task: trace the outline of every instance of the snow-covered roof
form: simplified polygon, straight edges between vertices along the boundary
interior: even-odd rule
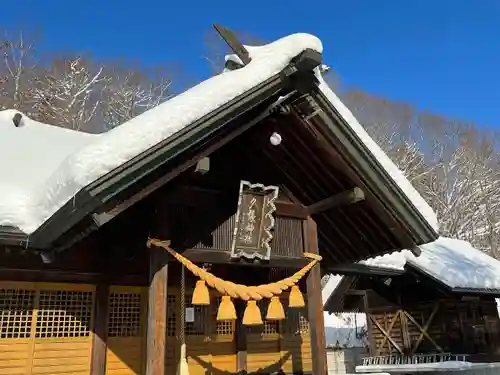
[[[475,248],[468,242],[456,239],[440,237],[437,241],[420,246],[421,255],[417,257],[409,249],[361,261],[359,263],[382,269],[395,269],[403,271],[407,264],[436,279],[452,289],[491,290],[500,290],[500,261]],[[335,292],[343,277],[339,276],[332,276],[325,285],[322,292],[324,306]]]
[[[322,300],[324,305],[327,301],[328,301],[329,297],[333,294],[343,278],[343,276],[339,275],[331,275],[322,289]]]
[[[222,73],[205,81],[160,105],[103,134],[91,136],[36,122],[24,117],[19,127],[14,127],[12,121],[13,111],[5,111],[0,114],[0,152],[6,161],[0,165],[0,226],[16,227],[27,234],[31,233],[74,197],[77,192],[152,147],[168,139],[185,127],[260,84],[284,69],[292,59],[307,49],[322,52],[321,40],[307,34],[294,34],[264,46],[247,47],[252,61],[243,68]],[[319,68],[316,73],[320,81],[320,89],[361,140],[369,151],[391,177],[430,225],[437,231],[437,218],[432,210],[380,148],[368,135],[364,129],[323,80]],[[26,139],[31,139],[27,148]]]
[[[2,163],[0,167],[0,188],[4,194],[0,194],[0,225],[17,227],[26,233],[31,233],[76,194],[79,190],[153,146],[168,138],[186,126],[268,79],[279,72],[295,57],[307,48],[322,52],[322,42],[315,37],[307,34],[294,34],[264,46],[248,48],[252,60],[245,68],[226,72],[203,82],[162,104],[101,135],[93,136],[91,142],[88,136],[32,121],[25,117],[21,127],[16,129],[12,122],[12,112],[3,113],[0,119],[0,149],[17,144],[19,148],[3,160],[11,160],[11,163]],[[18,157],[23,153],[37,157],[44,153],[51,154],[52,163],[47,167],[45,175],[36,174],[32,179],[21,178],[15,173],[3,173],[13,169],[24,171],[28,174],[38,166],[26,157]],[[81,138],[78,147],[74,147],[73,152],[69,152],[67,147],[60,148],[58,139],[64,134],[71,134],[73,139]],[[25,149],[23,137],[32,132],[38,134],[38,142],[33,142],[29,150]]]
[[[469,242],[442,237],[431,243],[420,246],[422,251],[420,256],[416,257],[412,252],[406,250],[370,259],[362,262],[367,265],[384,268],[402,269],[409,264],[437,279],[453,289],[500,289],[500,261],[475,248]]]
[[[420,213],[434,229],[437,233],[439,227],[437,217],[434,211],[411,184],[400,169],[396,166],[375,141],[372,139],[364,128],[357,120],[352,113],[342,102],[323,79],[317,68],[320,84],[320,89],[337,110],[344,119],[354,131],[374,157],[391,177],[417,209]]]

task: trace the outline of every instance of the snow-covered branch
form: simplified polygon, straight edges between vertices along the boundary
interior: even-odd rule
[[[104,122],[107,128],[112,128],[160,104],[171,96],[171,81],[162,77],[157,80],[152,80],[134,71],[126,71],[124,72],[115,72],[111,83],[107,88],[105,101],[103,106],[104,116]]]

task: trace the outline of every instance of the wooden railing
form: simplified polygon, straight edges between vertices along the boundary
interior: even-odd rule
[[[363,359],[363,366],[384,365],[395,365],[412,364],[435,363],[451,361],[466,361],[469,355],[465,354],[438,353],[440,354],[418,354],[410,356],[402,356],[398,355],[392,356],[377,356],[367,357]]]

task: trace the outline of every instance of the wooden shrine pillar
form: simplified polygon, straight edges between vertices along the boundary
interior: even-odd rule
[[[306,283],[307,287],[307,299],[308,313],[311,337],[312,367],[314,375],[327,375],[328,371],[327,362],[325,332],[322,297],[321,278],[320,265],[318,264],[308,274]],[[304,222],[304,233],[305,251],[316,254],[319,254],[318,241],[317,226],[314,220],[309,216]]]
[[[107,339],[107,327],[109,303],[109,285],[104,282],[100,282],[96,288],[96,301],[94,309],[94,317],[93,340],[91,358],[91,368],[90,375],[105,375],[106,371]]]
[[[246,375],[248,370],[247,369],[247,330],[245,325],[243,325],[243,316],[245,308],[245,305],[243,300],[238,299],[234,301],[237,314],[237,319],[235,323],[235,337],[236,347],[237,375]]]
[[[146,375],[165,375],[166,338],[167,318],[167,290],[168,268],[168,255],[163,249],[157,246],[153,246],[149,249],[150,253],[150,282],[148,294],[148,308],[147,331],[146,356]]]

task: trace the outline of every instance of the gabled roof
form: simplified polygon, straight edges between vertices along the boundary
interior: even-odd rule
[[[402,270],[406,268],[413,268],[442,283],[454,291],[493,291],[497,294],[500,290],[500,261],[475,248],[468,242],[460,240],[442,237],[435,241],[421,246],[421,254],[417,257],[412,253],[406,250],[385,255],[367,260],[361,263],[374,267]]]
[[[100,135],[86,135],[39,123],[24,117],[17,128],[11,121],[14,111],[0,112],[0,153],[10,144],[8,155],[0,155],[13,162],[0,164],[0,241],[39,248],[48,248],[64,233],[73,227],[80,226],[78,235],[83,235],[99,220],[94,214],[127,198],[138,181],[160,179],[155,173],[160,167],[172,170],[179,166],[172,161],[181,155],[193,156],[206,145],[206,140],[238,127],[243,131],[267,116],[295,90],[304,90],[304,84],[321,109],[320,117],[328,135],[341,144],[357,172],[368,185],[373,186],[373,193],[393,215],[408,228],[416,244],[436,239],[437,223],[435,214],[396,167],[373,141],[323,80],[317,67],[321,62],[322,44],[317,38],[306,34],[295,34],[261,47],[248,47],[251,62],[244,67],[217,75],[114,129]],[[24,146],[25,138],[31,138],[30,155],[40,155],[40,160],[26,159]],[[36,173],[31,173],[41,165],[43,169]],[[296,78],[304,75],[306,81]]]
[[[358,262],[370,268],[377,268],[391,276],[391,272],[405,273],[411,271],[416,271],[443,285],[450,291],[460,293],[476,293],[496,295],[500,295],[500,261],[475,248],[468,242],[460,240],[441,237],[436,241],[420,246],[421,252],[420,256],[416,256],[410,251],[404,250]],[[330,277],[323,289],[323,301],[325,309],[337,293],[343,293],[343,284],[349,280],[342,276]]]

